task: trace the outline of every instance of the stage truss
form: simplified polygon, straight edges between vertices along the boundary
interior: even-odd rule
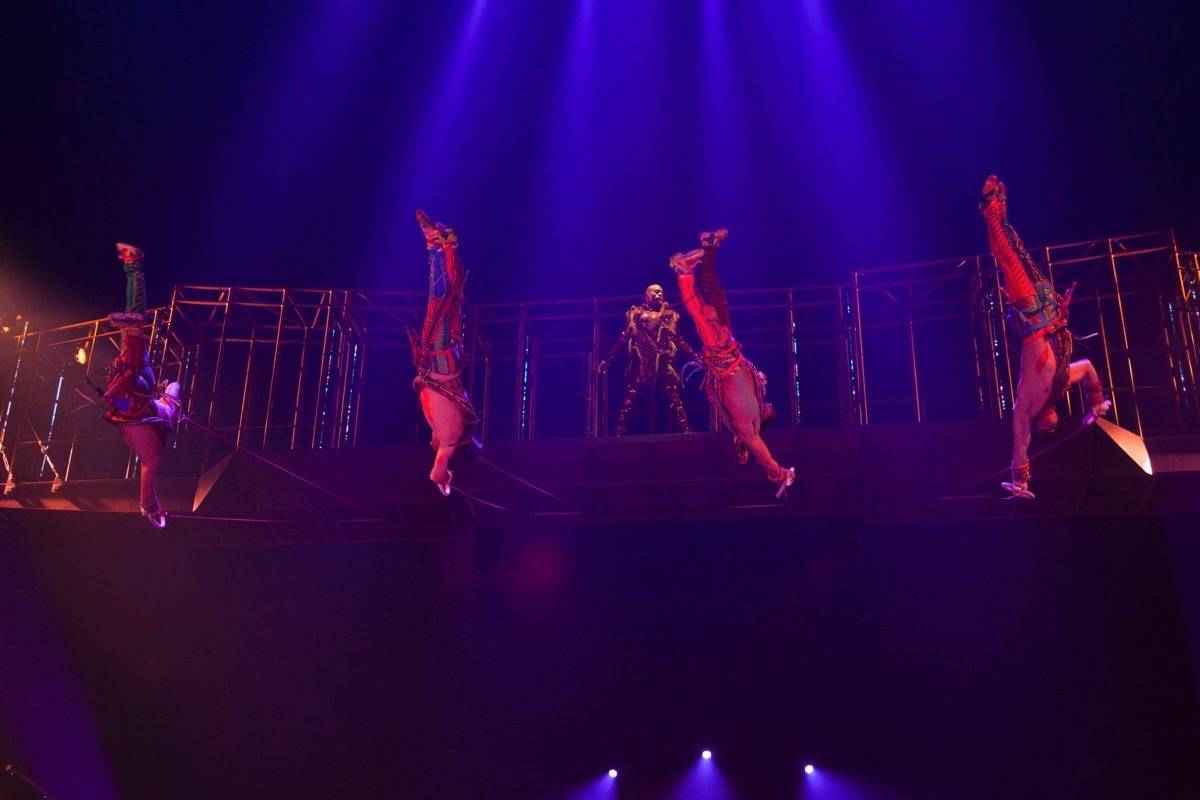
[[[187,419],[164,462],[163,476],[197,476],[235,450],[289,451],[414,444],[429,436],[410,385],[413,374],[408,332],[422,321],[426,297],[416,293],[319,289],[178,286],[168,306],[153,310],[148,326],[151,357],[160,375],[182,383]],[[729,292],[733,327],[746,352],[769,377],[768,397],[783,428],[1004,419],[1011,413],[1018,362],[1005,323],[999,271],[989,255],[854,272],[848,284]],[[1039,253],[1060,291],[1078,281],[1070,318],[1073,332],[1084,337],[1075,355],[1092,359],[1114,404],[1112,420],[1146,437],[1200,432],[1200,254],[1180,251],[1170,231],[1048,246]],[[606,438],[622,394],[620,360],[603,376],[595,367],[621,330],[625,312],[639,297],[501,304],[468,303],[466,382],[481,416],[485,443]],[[92,404],[106,366],[118,351],[118,333],[102,319],[42,330],[21,325],[0,344],[0,440],[6,484],[132,478],[137,465]],[[715,430],[717,418],[694,382],[684,392],[694,430]],[[663,398],[650,398],[637,421],[637,433],[665,433]],[[1074,392],[1065,402],[1077,414],[1080,400]],[[696,342],[687,315],[682,330]]]

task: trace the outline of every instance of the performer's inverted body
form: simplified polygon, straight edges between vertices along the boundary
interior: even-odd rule
[[[1006,186],[993,175],[986,180],[979,205],[987,226],[990,248],[1004,276],[1004,291],[1007,296],[1009,326],[1013,328],[1021,342],[1020,374],[1013,414],[1013,451],[1010,481],[1001,485],[1015,497],[1034,498],[1029,486],[1031,475],[1028,452],[1032,429],[1048,434],[1057,427],[1056,403],[1073,384],[1082,383],[1088,410],[1083,424],[1090,424],[1110,410],[1111,402],[1105,398],[1096,370],[1087,358],[1071,362],[1072,336],[1068,327],[1068,308],[1074,286],[1068,289],[1065,296],[1056,294],[1052,283],[1031,257],[1007,217]]]
[[[110,322],[121,329],[120,352],[110,365],[103,399],[110,409],[103,417],[118,427],[124,440],[140,462],[140,511],[153,526],[163,528],[166,524],[166,514],[159,504],[156,489],[156,477],[168,436],[175,428],[180,412],[180,386],[176,381],[160,387],[149,361],[144,330],[146,298],[142,250],[120,242],[116,247],[127,275],[126,311],[110,314]]]
[[[727,234],[725,228],[714,232],[700,234],[701,248],[685,254],[677,253],[670,259],[684,304],[695,324],[703,345],[703,361],[706,369],[704,384],[706,394],[719,411],[722,424],[733,433],[740,462],[745,463],[749,454],[763,467],[769,479],[779,485],[779,495],[795,481],[794,468],[782,468],[773,457],[761,435],[761,429],[773,416],[772,406],[765,400],[766,378],[741,352],[740,346],[732,334],[725,296],[716,274],[716,251]]]
[[[466,273],[458,257],[458,241],[454,230],[433,221],[419,209],[416,216],[426,241],[429,276],[429,292],[425,317],[420,334],[411,336],[417,374],[412,386],[419,396],[423,413],[432,431],[431,443],[436,452],[430,477],[444,496],[450,494],[453,473],[449,468],[450,460],[460,448],[479,447],[474,431],[478,418],[465,390],[461,377],[463,346],[463,323],[462,310]]]
[[[629,422],[639,395],[648,389],[660,387],[666,395],[677,432],[691,432],[681,395],[681,381],[674,364],[677,354],[682,353],[691,361],[698,361],[698,356],[679,331],[679,313],[672,309],[665,299],[663,289],[659,284],[652,284],[645,289],[643,304],[631,306],[626,315],[625,327],[617,341],[599,364],[599,371],[603,374],[619,351],[624,347],[628,358],[625,373],[626,393],[618,418],[614,435],[623,436],[628,430]]]

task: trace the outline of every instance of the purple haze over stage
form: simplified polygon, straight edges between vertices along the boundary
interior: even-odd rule
[[[876,4],[861,8],[815,0],[773,3],[608,0],[414,3],[322,2],[288,10],[253,2],[227,8],[136,1],[100,14],[43,4],[16,21],[9,51],[24,76],[11,97],[24,122],[0,132],[0,144],[17,167],[0,189],[5,300],[48,315],[83,319],[111,310],[93,291],[114,238],[142,242],[155,266],[155,293],[177,283],[325,286],[335,271],[343,284],[420,289],[421,258],[410,212],[418,206],[458,227],[472,272],[471,296],[490,299],[610,295],[666,277],[665,258],[707,227],[725,225],[743,245],[730,288],[841,281],[851,268],[977,252],[984,239],[974,206],[981,176],[999,171],[1022,198],[1021,231],[1030,242],[1086,240],[1109,232],[1175,227],[1186,242],[1200,233],[1189,209],[1198,161],[1186,132],[1197,128],[1197,69],[1184,29],[1153,3],[1101,7],[1084,3]]]

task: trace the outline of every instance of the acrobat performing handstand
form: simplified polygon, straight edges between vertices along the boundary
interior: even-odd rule
[[[647,287],[641,304],[631,306],[626,315],[625,327],[611,349],[598,365],[598,372],[605,375],[610,364],[623,347],[627,352],[627,365],[625,371],[626,394],[618,416],[615,433],[618,437],[626,434],[638,396],[646,390],[658,386],[665,392],[677,431],[685,434],[691,431],[681,395],[681,379],[673,363],[680,352],[690,361],[698,361],[698,356],[679,330],[679,315],[665,299],[662,285],[652,284]]]
[[[796,480],[794,468],[782,468],[772,456],[761,434],[761,429],[773,416],[772,406],[765,400],[766,378],[742,353],[740,346],[732,334],[725,293],[720,285],[716,271],[717,250],[728,233],[725,229],[700,234],[701,248],[672,256],[669,263],[675,274],[683,302],[693,321],[703,344],[704,388],[708,397],[718,410],[721,423],[733,433],[739,461],[745,464],[750,454],[763,467],[768,478],[778,485],[777,497]]]
[[[1082,382],[1087,410],[1083,424],[1090,424],[1111,410],[1111,402],[1105,398],[1096,369],[1087,358],[1071,362],[1072,335],[1068,327],[1068,308],[1075,286],[1071,286],[1064,295],[1057,294],[1052,283],[1029,254],[1007,217],[1006,185],[993,175],[986,178],[980,202],[980,209],[986,224],[990,247],[1004,278],[1003,290],[1008,304],[1007,321],[1021,342],[1020,373],[1013,413],[1013,449],[1010,481],[1001,484],[1014,497],[1033,499],[1034,495],[1029,488],[1031,477],[1028,449],[1033,428],[1040,433],[1052,433],[1059,423],[1055,406],[1070,386]]]
[[[140,462],[140,511],[155,528],[166,527],[166,512],[161,508],[156,491],[156,478],[169,434],[174,432],[180,413],[180,385],[176,382],[158,383],[150,363],[144,327],[146,322],[146,293],[142,249],[123,243],[117,243],[116,248],[126,274],[126,308],[124,312],[114,312],[108,319],[122,332],[119,352],[109,366],[106,386],[101,397],[110,409],[104,413],[105,420],[118,427],[124,441]]]
[[[458,238],[453,230],[432,220],[422,210],[417,210],[416,217],[426,243],[429,278],[429,291],[424,321],[420,333],[410,332],[416,375],[412,385],[419,397],[424,416],[432,431],[431,443],[436,452],[430,477],[443,495],[450,495],[453,474],[448,465],[458,450],[481,447],[474,433],[478,420],[477,414],[467,395],[461,377],[463,350],[463,304],[466,273],[458,257]]]

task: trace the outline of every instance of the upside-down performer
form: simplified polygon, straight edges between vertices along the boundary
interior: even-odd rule
[[[127,244],[117,243],[116,248],[126,274],[126,311],[112,313],[108,319],[121,330],[120,351],[108,367],[108,379],[102,398],[109,407],[103,418],[118,427],[123,438],[140,463],[140,511],[152,525],[160,529],[166,527],[166,514],[159,504],[156,489],[156,477],[168,436],[174,431],[180,414],[180,385],[176,382],[158,384],[149,360],[144,329],[146,318],[146,296],[142,250]]]
[[[795,468],[783,468],[775,461],[761,435],[761,428],[773,417],[773,408],[765,401],[766,378],[742,353],[739,344],[732,335],[725,294],[719,283],[716,271],[717,249],[728,233],[725,229],[700,234],[701,248],[685,254],[677,253],[670,259],[685,307],[693,320],[703,344],[704,388],[709,399],[717,407],[722,424],[733,433],[740,463],[746,463],[750,454],[763,467],[769,479],[779,485],[777,496],[795,481]]]
[[[1071,385],[1082,383],[1087,409],[1083,424],[1090,424],[1111,410],[1111,402],[1106,399],[1095,368],[1087,358],[1071,362],[1072,335],[1068,327],[1068,309],[1074,285],[1063,295],[1057,294],[1052,283],[1029,254],[1007,216],[1006,186],[993,174],[986,179],[979,204],[987,227],[990,248],[1004,276],[1003,290],[1008,304],[1007,320],[1021,342],[1020,372],[1013,415],[1013,451],[1010,482],[1002,482],[1002,487],[1016,497],[1031,499],[1035,496],[1029,489],[1031,474],[1028,453],[1032,430],[1047,434],[1056,430],[1058,419],[1055,405]]]
[[[444,496],[450,495],[453,472],[449,468],[450,460],[460,448],[478,448],[480,444],[473,434],[479,418],[467,395],[461,377],[463,349],[463,323],[462,310],[466,273],[458,257],[458,238],[453,230],[432,220],[422,210],[417,210],[416,217],[426,242],[429,277],[429,293],[424,321],[420,334],[410,333],[416,372],[413,387],[418,394],[424,415],[432,431],[431,443],[436,451],[430,477]]]
[[[676,429],[684,434],[691,431],[680,393],[682,383],[674,365],[677,354],[681,352],[691,361],[698,361],[698,356],[680,332],[678,326],[680,315],[665,301],[663,287],[655,283],[646,287],[642,304],[631,306],[626,315],[626,324],[617,341],[600,363],[598,368],[601,374],[606,374],[609,366],[623,346],[627,352],[627,364],[625,372],[626,393],[618,418],[614,435],[623,436],[628,430],[629,422],[638,396],[647,389],[658,386],[666,393]]]

